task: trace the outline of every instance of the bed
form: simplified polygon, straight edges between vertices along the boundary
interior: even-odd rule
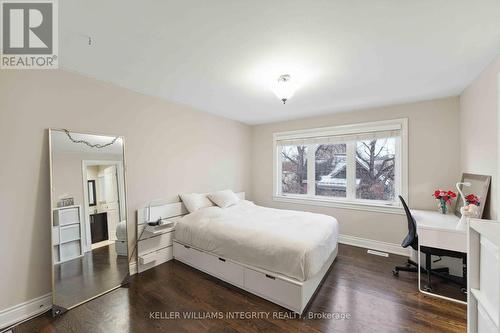
[[[176,222],[173,246],[173,255],[175,259],[198,269],[245,290],[271,301],[297,313],[302,313],[326,274],[337,255],[338,224],[335,218],[329,216],[304,212],[274,209],[258,206],[249,201],[240,200],[237,204],[227,208],[208,207],[184,216]]]

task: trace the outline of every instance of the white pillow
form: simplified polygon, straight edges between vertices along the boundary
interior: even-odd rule
[[[208,198],[221,208],[226,208],[235,204],[240,200],[233,191],[229,190],[222,190],[224,191],[220,191],[212,193],[208,195]]]
[[[180,197],[186,208],[189,212],[190,213],[192,213],[202,208],[204,208],[214,206],[214,204],[208,199],[206,194],[192,193],[188,194],[181,194]]]

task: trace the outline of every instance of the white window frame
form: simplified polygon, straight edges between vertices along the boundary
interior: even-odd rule
[[[396,196],[400,195],[408,201],[408,118],[397,119],[337,126],[283,132],[273,133],[273,201],[340,208],[398,214],[404,214],[401,204],[397,198],[392,202],[371,200],[355,199],[355,193],[348,194],[346,198],[333,198],[313,195],[315,183],[315,149],[308,149],[307,156],[308,189],[307,194],[281,194],[281,171],[282,165],[277,141],[309,138],[383,131],[399,130],[401,134],[396,143],[395,177],[396,181],[395,188]],[[355,181],[355,165],[354,156],[355,142],[347,142],[347,177],[351,184]],[[347,191],[354,191],[354,187],[347,186]]]

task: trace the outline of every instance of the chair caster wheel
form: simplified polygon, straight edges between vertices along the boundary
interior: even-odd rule
[[[467,294],[467,288],[462,287],[461,289],[460,289],[462,293]]]
[[[423,290],[427,292],[432,292],[432,290],[433,292],[432,287],[428,286],[424,286]]]
[[[399,276],[399,271],[397,270],[393,270],[392,272],[393,276]]]

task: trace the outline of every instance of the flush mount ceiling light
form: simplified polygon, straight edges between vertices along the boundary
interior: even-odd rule
[[[272,88],[273,91],[278,98],[285,104],[288,99],[292,97],[295,92],[296,88],[296,87],[292,80],[291,81],[291,76],[288,74],[282,74],[277,80]]]

